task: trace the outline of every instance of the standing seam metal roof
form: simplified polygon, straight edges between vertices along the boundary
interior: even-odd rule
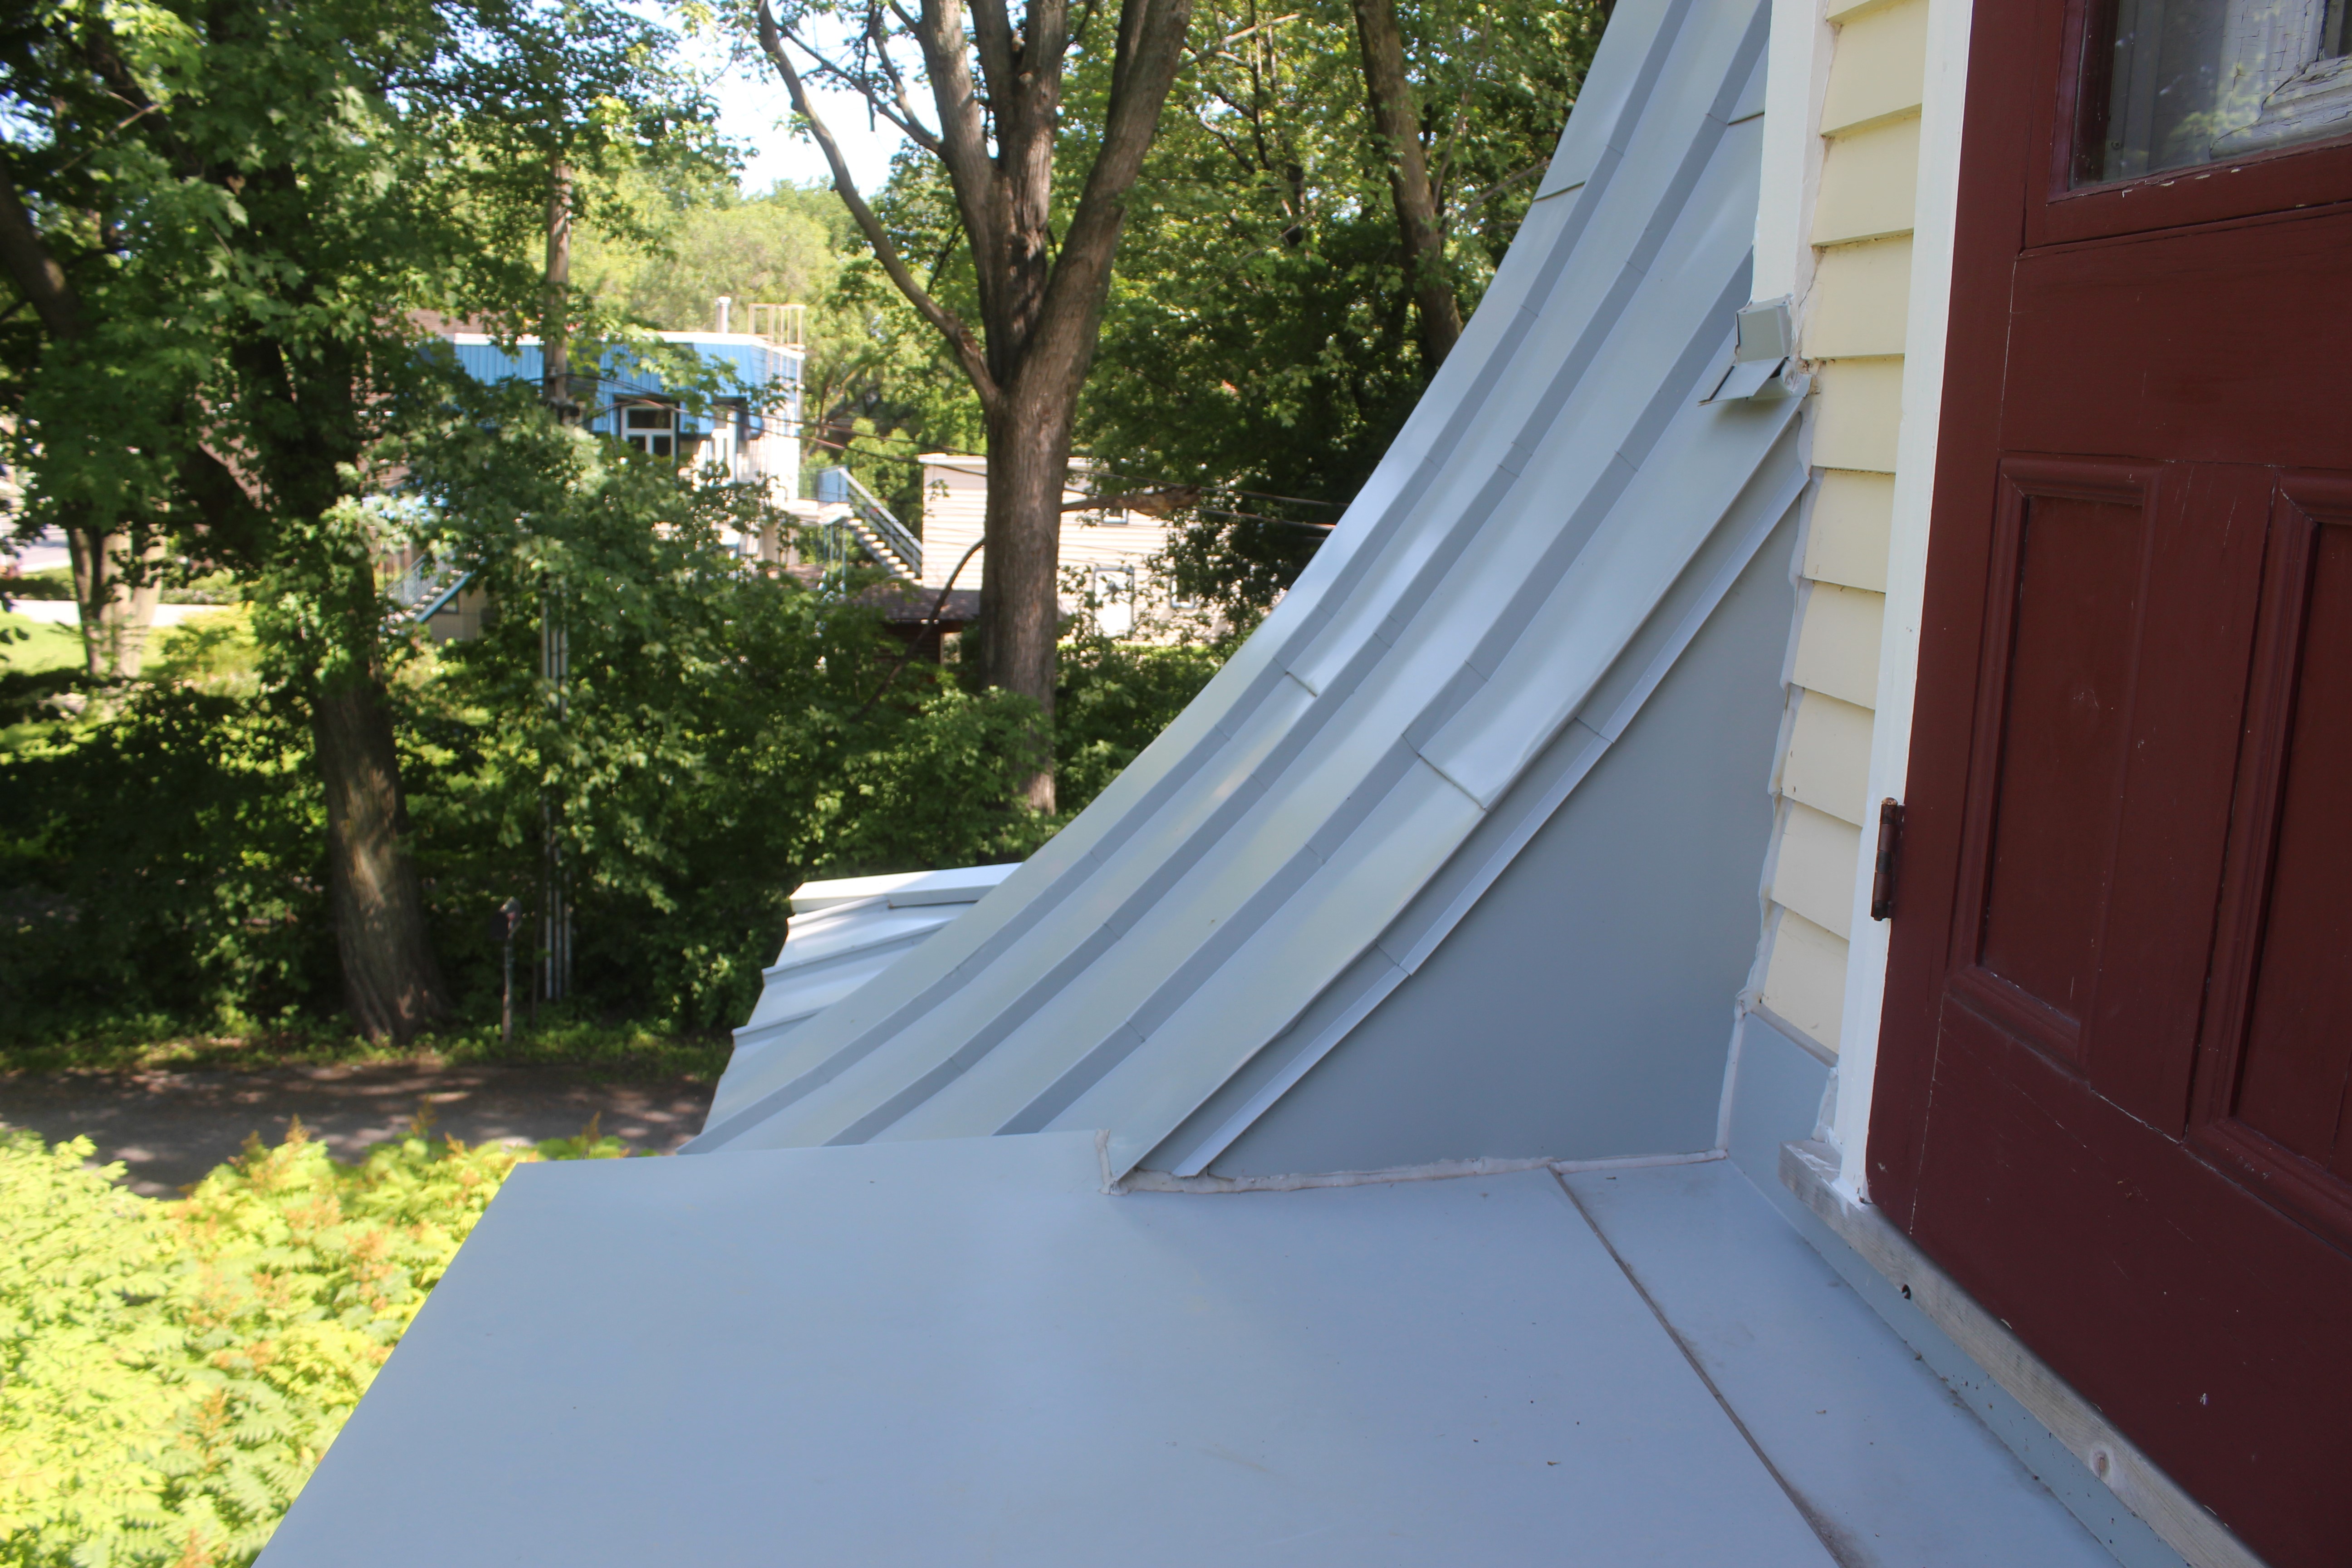
[[[1426,954],[1623,728],[1801,488],[1794,398],[1700,405],[1727,361],[1734,311],[1748,300],[1767,8],[1749,0],[1629,0],[1612,22],[1538,199],[1465,334],[1396,443],[1297,587],[1195,702],[1090,808],[994,892],[884,974],[770,1046],[739,1052],[694,1152],[1106,1128],[1111,1175],[1142,1163],[1278,1037],[1291,1058],[1203,1135],[1159,1157],[1198,1171]],[[1311,1013],[1334,1015],[1314,1032],[1292,1027]]]

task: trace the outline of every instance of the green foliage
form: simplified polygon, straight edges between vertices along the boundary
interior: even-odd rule
[[[427,1140],[423,1125],[353,1166],[338,1163],[296,1123],[277,1149],[248,1138],[245,1152],[172,1203],[138,1198],[115,1184],[122,1167],[88,1171],[88,1139],[49,1146],[27,1133],[0,1141],[0,1563],[8,1568],[230,1564],[250,1563],[507,1175],[530,1159],[613,1158],[625,1152],[593,1128],[529,1152]]]
[[[1054,826],[1008,804],[1027,767],[1034,709],[1006,693],[964,694],[934,666],[907,662],[875,612],[742,564],[723,540],[774,524],[755,491],[713,482],[681,485],[672,467],[552,423],[528,398],[490,391],[467,394],[478,405],[410,454],[416,492],[433,503],[438,551],[467,565],[504,613],[481,639],[444,648],[437,679],[419,688],[421,747],[411,796],[436,904],[481,911],[531,887],[550,822],[574,872],[581,963],[607,1005],[689,1027],[744,1016],[783,925],[788,890],[806,876],[1020,857]],[[543,634],[551,624],[567,637],[569,674],[559,686],[543,675]]]
[[[1160,734],[1214,675],[1233,649],[1233,642],[1181,641],[1168,644],[1121,642],[1094,633],[1063,642],[1060,650],[1055,723],[1058,795],[1073,812],[1093,799]]]
[[[283,1066],[423,1061],[441,1065],[490,1064],[560,1068],[571,1078],[590,1080],[715,1080],[728,1064],[732,1047],[722,1033],[681,1034],[631,1023],[607,1024],[571,1005],[520,1006],[514,1037],[505,1040],[495,1019],[425,1033],[403,1047],[368,1038],[316,1012],[259,1019],[227,1010],[192,1028],[186,1016],[121,1008],[50,1020],[38,1034],[0,1036],[0,1059],[19,1073],[130,1072],[157,1068],[246,1070]],[[19,1019],[20,1028],[42,1021]]]
[[[75,596],[70,569],[60,567],[8,578],[0,578],[0,594],[12,600],[69,601]]]
[[[87,662],[79,628],[52,622],[37,622],[25,616],[0,612],[0,669],[18,674],[32,674],[83,668]]]
[[[725,185],[708,191],[666,192],[641,176],[624,183],[648,226],[660,226],[660,250],[653,252],[596,235],[585,237],[574,253],[573,279],[619,313],[667,331],[713,331],[716,326],[715,300],[722,295],[731,300],[730,330],[750,331],[750,307],[757,303],[801,303],[812,307],[808,324],[813,359],[837,349],[824,307],[839,272],[847,241],[847,219],[831,193],[785,184],[761,196],[744,200]]]
[[[1434,368],[1422,362],[1382,148],[1370,122],[1351,7],[1342,0],[1302,7],[1202,3],[1193,13],[1198,64],[1179,79],[1130,211],[1079,431],[1084,447],[1117,470],[1269,493],[1202,514],[1172,561],[1184,591],[1246,613],[1267,606],[1313,553],[1336,507],[1296,507],[1273,496],[1342,504],[1353,497],[1416,404]],[[1397,9],[1423,120],[1423,142],[1446,226],[1448,274],[1466,319],[1518,228],[1600,37],[1606,13],[1599,4],[1401,0]],[[1101,92],[1099,60],[1078,90]]]
[[[457,983],[462,1017],[494,1016],[501,964],[488,917],[508,897],[539,909],[551,834],[571,879],[579,1003],[595,1016],[645,1019],[666,1030],[710,1030],[745,1016],[784,928],[788,891],[804,878],[1023,858],[1057,826],[1010,803],[1033,762],[1034,709],[1007,693],[963,691],[939,666],[909,660],[873,610],[743,564],[727,541],[777,524],[754,489],[682,481],[674,466],[556,423],[525,389],[461,384],[395,456],[411,480],[399,506],[337,507],[319,526],[354,538],[401,531],[473,574],[497,611],[479,639],[444,646],[386,644],[412,851],[422,871],[436,944]],[[26,1037],[77,1036],[109,1016],[229,1024],[318,1017],[334,1006],[337,968],[322,871],[326,822],[295,665],[327,666],[342,643],[318,623],[337,612],[331,576],[294,587],[279,571],[253,588],[260,642],[231,614],[163,639],[151,681],[102,691],[80,716],[23,724],[0,759],[0,789],[13,805],[0,844],[0,998]],[[554,626],[568,642],[568,673],[548,679],[542,638]],[[518,957],[528,982],[537,931],[527,924]]]
[[[23,1025],[39,1015],[86,1009],[208,1011],[229,1005],[259,1014],[318,1005],[331,994],[333,956],[320,884],[324,813],[308,761],[308,731],[279,703],[181,687],[142,685],[112,700],[110,715],[86,722],[49,721],[38,741],[0,756],[0,793],[12,805],[0,836],[0,997]]]

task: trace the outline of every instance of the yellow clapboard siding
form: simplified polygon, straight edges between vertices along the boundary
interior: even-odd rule
[[[1818,384],[1812,460],[1819,467],[1893,473],[1900,429],[1903,362],[1899,357],[1823,361],[1815,368]]]
[[[1780,773],[1780,789],[1792,800],[1860,827],[1868,826],[1867,784],[1874,716],[1871,710],[1815,691],[1801,691]]]
[[[1773,1013],[1830,1052],[1838,1050],[1849,942],[1784,908],[1778,914],[1760,999]]]
[[[1818,582],[1810,587],[1802,611],[1790,677],[1796,684],[1864,708],[1875,708],[1877,665],[1885,606],[1884,595]]]
[[[1774,900],[1843,938],[1849,937],[1855,871],[1861,849],[1861,828],[1792,800],[1785,808],[1770,893]]]
[[[1908,233],[1914,226],[1919,143],[1919,119],[1914,114],[1829,140],[1821,178],[1810,242],[1816,246],[1844,244]]]
[[[1816,360],[1901,355],[1906,348],[1913,240],[1909,236],[1823,249],[1818,257],[1814,284],[1806,311],[1801,346],[1804,357]]]
[[[1821,132],[1832,136],[1919,110],[1925,76],[1927,12],[1927,0],[1903,0],[1898,4],[1849,16],[1841,24],[1823,103]]]
[[[1881,593],[1885,590],[1891,527],[1894,482],[1892,474],[1832,469],[1822,472],[1808,525],[1803,574],[1808,578]]]

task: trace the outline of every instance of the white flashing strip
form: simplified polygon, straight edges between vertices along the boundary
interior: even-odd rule
[[[1118,1194],[1147,1192],[1221,1194],[1346,1187],[1495,1175],[1545,1169],[1560,1174],[1697,1164],[1725,1159],[1723,1149],[1692,1152],[1589,1160],[1534,1158],[1486,1158],[1444,1161],[1369,1171],[1233,1177],[1181,1175],[1138,1168],[1105,1190]],[[1097,1133],[1098,1148],[1108,1135]]]
[[[1853,1201],[1838,1173],[1836,1151],[1809,1141],[1782,1144],[1778,1172],[1784,1185],[1834,1233],[2021,1405],[2192,1568],[2264,1568],[2260,1559],[2211,1513],[2118,1431],[2097,1407],[2050,1368],[2010,1328],[1941,1269],[1876,1206]]]
[[[1927,45],[1911,279],[1887,577],[1866,804],[1906,797],[1948,328],[1963,118],[1973,0],[1928,0]],[[1857,863],[1838,1064],[1839,1100],[1829,1131],[1843,1156],[1837,1182],[1847,1199],[1866,1200],[1868,1130],[1887,967],[1889,922],[1870,920],[1872,862],[1867,853]]]

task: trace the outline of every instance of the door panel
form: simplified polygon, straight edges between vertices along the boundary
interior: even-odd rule
[[[2258,451],[2265,463],[2335,468],[2344,463],[2346,362],[2352,350],[2352,317],[2325,302],[2343,297],[2352,244],[2352,208],[2313,214],[2030,252],[2014,259],[2013,318],[2005,335],[2016,357],[2004,416],[2011,430],[2032,433],[2031,449],[2115,454],[2180,460],[2238,461]]]
[[[1869,1192],[1893,1219],[2274,1568],[2321,1568],[2352,1553],[2352,423],[2344,407],[2352,321],[2339,305],[2352,281],[2351,146],[2284,149],[2242,167],[2219,159],[2152,180],[2077,187],[2080,44],[2121,14],[2067,0],[1976,0],[1953,289],[1905,830],[1870,1136]],[[2212,22],[2236,0],[2161,0]]]
[[[2307,606],[2295,673],[2301,676],[2286,730],[2273,885],[2263,921],[2235,1114],[2256,1130],[2339,1175],[2347,1173],[2339,1142],[2352,1046],[2352,526],[2310,530]]]
[[[2021,497],[2009,597],[2011,620],[1999,751],[1990,794],[1990,866],[1977,962],[2050,1010],[2073,1036],[2089,1011],[2122,809],[2140,593],[2147,532],[2147,499],[2129,488],[2116,500],[2051,493]]]
[[[2288,476],[2274,510],[2263,629],[2241,766],[2243,798],[2232,885],[2227,892],[2200,1107],[2199,1142],[2234,1163],[2268,1197],[2342,1245],[2352,1244],[2352,1142],[2347,1131],[2347,1098],[2352,1098],[2352,481]]]
[[[2317,1333],[2332,1304],[2352,1300],[2352,1258],[2321,1246],[2277,1209],[2248,1203],[2242,1185],[2200,1161],[2182,1159],[2179,1142],[2122,1111],[2081,1078],[1951,997],[1935,1049],[1938,1131],[1929,1139],[1910,1235],[2192,1495],[2210,1504],[2276,1568],[2341,1564],[2347,1539],[2342,1446],[2311,1439],[2342,1427],[2345,1391],[2352,1386],[2352,1337]]]

